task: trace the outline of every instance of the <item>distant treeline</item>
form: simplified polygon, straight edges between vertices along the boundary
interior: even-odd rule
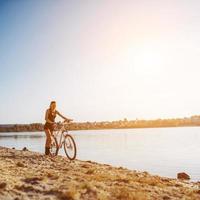
[[[110,121],[96,122],[86,122],[72,123],[66,126],[66,129],[71,130],[84,130],[105,129],[111,129],[132,128],[146,128],[167,127],[171,127],[192,126],[200,126],[200,116],[196,115],[188,118],[164,119],[148,120],[127,120],[127,119],[109,122]],[[44,124],[40,123],[32,123],[30,124],[12,124],[0,125],[0,132],[26,132],[43,131],[44,129]]]

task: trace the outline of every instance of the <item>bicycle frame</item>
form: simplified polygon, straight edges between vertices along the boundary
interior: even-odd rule
[[[60,139],[58,139],[58,147],[59,149],[63,147],[62,146],[64,143],[64,139],[62,138],[65,138],[65,135],[68,134],[68,130],[65,129],[65,125],[69,124],[70,123],[60,122],[57,124],[62,126],[61,127],[59,130],[55,131],[55,133],[53,134],[55,137],[59,136],[60,133]],[[65,131],[66,134],[64,134]]]
[[[51,135],[52,139],[51,144],[50,150],[51,148],[51,155],[54,156],[58,155],[59,149],[61,149],[63,145],[64,147],[64,151],[66,155],[70,160],[74,160],[76,157],[76,152],[77,152],[76,148],[76,144],[73,138],[68,132],[68,130],[66,130],[65,125],[69,125],[70,124],[68,120],[67,124],[64,120],[64,122],[61,122],[57,123],[57,131],[53,131],[53,134]]]

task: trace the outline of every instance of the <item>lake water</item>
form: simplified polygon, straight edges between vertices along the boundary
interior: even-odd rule
[[[141,171],[147,171],[152,174],[175,178],[178,172],[187,172],[191,177],[192,181],[200,181],[200,127],[185,127],[183,128],[158,128],[136,129],[99,130],[81,131],[71,131],[70,133],[74,138],[76,142],[78,150],[77,155],[77,159],[95,161],[101,163],[106,163],[115,166],[120,166]],[[26,146],[30,150],[40,152],[44,152],[45,137],[45,133],[41,132],[29,133],[0,133],[0,146],[10,147],[14,147],[17,149],[21,149]],[[64,155],[64,151],[60,151],[60,154]]]

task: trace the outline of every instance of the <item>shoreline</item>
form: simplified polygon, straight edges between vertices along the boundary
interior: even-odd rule
[[[105,200],[123,199],[131,200],[162,199],[166,200],[171,199],[200,199],[200,182],[193,182],[174,179],[150,174],[147,172],[142,172],[134,170],[130,170],[122,167],[114,167],[110,165],[97,163],[97,162],[76,160],[71,162],[66,158],[62,156],[59,156],[52,158],[39,153],[28,151],[17,150],[1,147],[0,148],[0,199],[5,200],[14,199],[18,200],[25,199],[43,199],[47,200],[56,199],[60,200],[69,199],[83,199],[92,200],[96,199]]]
[[[65,125],[66,130],[94,130],[115,129],[121,129],[142,128],[157,128],[178,127],[187,127],[200,126],[200,115],[193,115],[193,116],[181,118],[157,119],[139,119],[129,120],[126,118],[122,119],[124,120],[106,121],[97,121],[91,122],[87,121],[83,122],[73,122]],[[23,132],[30,131],[28,132],[43,131],[44,129],[44,124],[40,122],[33,122],[35,123],[23,124],[0,124],[0,132]]]
[[[136,127],[114,127],[108,128],[110,127],[94,128],[81,128],[77,129],[69,128],[65,129],[68,131],[77,131],[98,130],[117,130],[134,129],[151,129],[168,128],[185,128],[200,127],[200,125],[183,125],[181,126],[152,126]],[[44,132],[44,130],[43,128],[37,129],[23,129],[19,130],[17,127],[17,129],[13,128],[8,130],[4,128],[1,127],[1,124],[0,126],[0,134],[3,133],[14,133],[12,132],[19,133],[28,132],[32,133],[39,132]],[[19,126],[20,128],[20,125]]]

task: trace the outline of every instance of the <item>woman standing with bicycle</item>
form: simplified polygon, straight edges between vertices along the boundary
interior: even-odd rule
[[[44,126],[44,130],[46,134],[45,152],[46,155],[49,155],[50,151],[51,139],[51,133],[52,135],[55,127],[55,121],[56,115],[58,115],[63,118],[63,119],[68,121],[72,121],[72,119],[69,119],[60,114],[56,109],[56,102],[54,101],[53,100],[50,104],[50,105],[49,109],[46,110],[45,119],[46,122]]]

